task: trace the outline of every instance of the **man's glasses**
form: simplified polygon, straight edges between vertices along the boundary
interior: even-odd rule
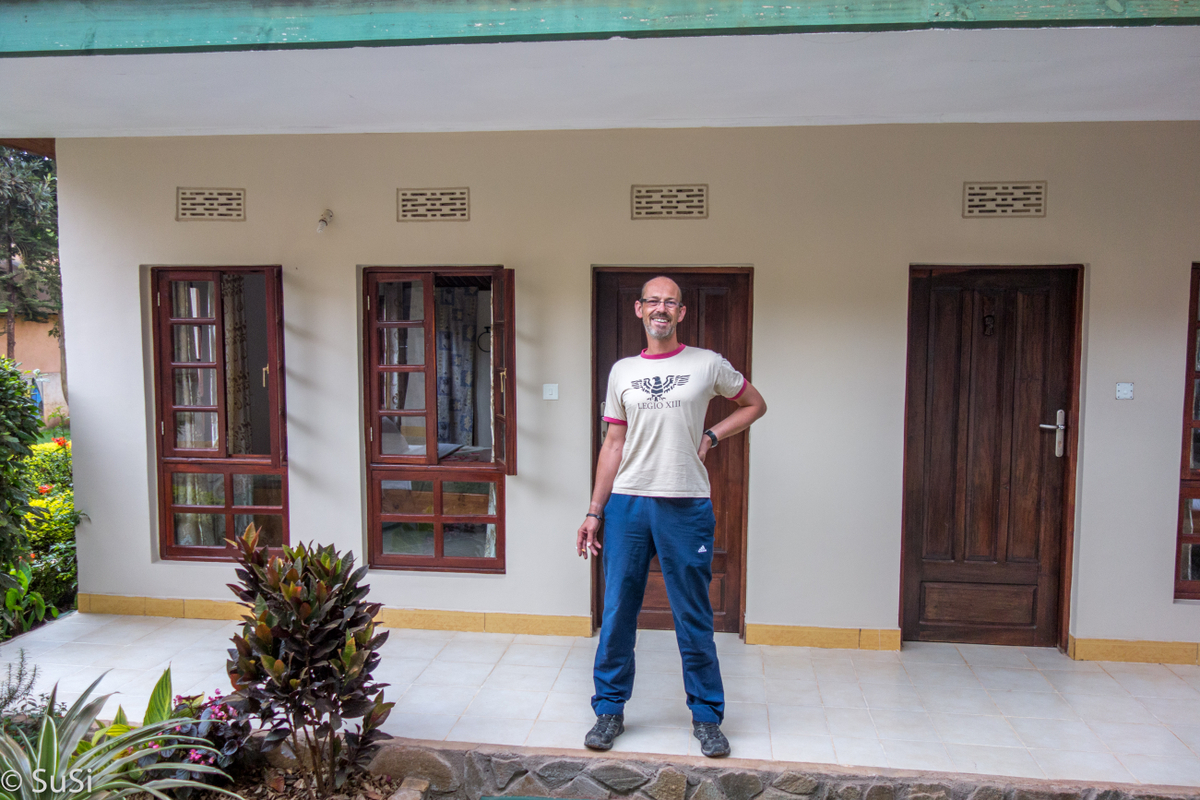
[[[678,301],[673,299],[649,298],[642,298],[638,301],[645,307],[653,308],[660,305],[669,311],[673,311],[682,304]]]

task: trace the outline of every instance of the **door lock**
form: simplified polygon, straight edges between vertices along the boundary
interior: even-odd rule
[[[1045,430],[1052,430],[1056,431],[1055,446],[1055,456],[1060,458],[1064,455],[1064,450],[1066,423],[1065,410],[1059,409],[1056,415],[1056,424],[1039,424],[1039,428]]]

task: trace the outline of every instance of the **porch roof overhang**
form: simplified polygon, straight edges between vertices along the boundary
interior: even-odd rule
[[[757,3],[683,0],[659,2],[423,0],[364,2],[360,0],[231,0],[165,5],[147,0],[44,0],[0,4],[0,84],[7,88],[0,110],[0,137],[22,138],[312,133],[359,133],[962,122],[1027,122],[1200,120],[1200,0],[761,0]]]
[[[675,0],[407,0],[227,0],[166,4],[152,0],[44,0],[0,4],[0,54],[9,56],[208,51],[514,41],[526,41],[801,32],[905,30],[931,28],[1103,26],[1200,23],[1200,0],[853,0],[761,0],[754,2]]]

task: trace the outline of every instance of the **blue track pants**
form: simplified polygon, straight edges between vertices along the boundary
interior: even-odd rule
[[[620,714],[632,692],[635,673],[634,648],[638,615],[641,609],[651,558],[657,553],[661,565],[683,667],[683,678],[688,706],[695,721],[720,723],[724,716],[724,693],[713,635],[713,612],[709,596],[715,524],[711,501],[706,498],[664,498],[613,494],[606,506],[602,554],[605,578],[604,613],[594,669],[595,695],[591,701],[596,714]]]

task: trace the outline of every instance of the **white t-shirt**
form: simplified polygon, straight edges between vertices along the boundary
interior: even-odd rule
[[[637,356],[618,360],[611,370],[603,419],[608,423],[628,425],[622,460],[613,487],[613,493],[657,497],[710,497],[710,486],[707,472],[698,455],[708,403],[716,394],[733,399],[741,395],[746,379],[724,358],[714,351],[682,346],[670,354]]]

